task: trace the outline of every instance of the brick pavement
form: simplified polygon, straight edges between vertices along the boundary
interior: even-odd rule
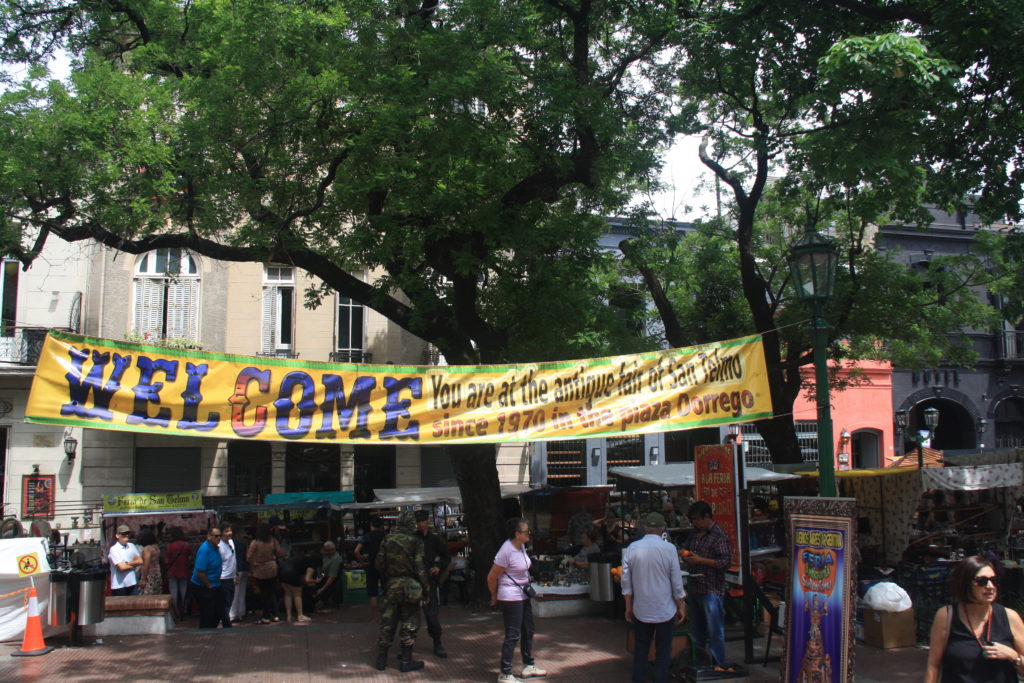
[[[9,657],[20,643],[0,643],[0,680],[39,681],[69,680],[102,683],[110,681],[211,681],[238,680],[262,682],[349,680],[379,683],[401,681],[493,682],[496,678],[502,626],[498,612],[476,613],[454,605],[441,609],[449,658],[441,661],[430,654],[430,640],[422,627],[416,655],[427,663],[421,672],[402,674],[395,667],[395,646],[391,650],[388,670],[381,672],[374,670],[376,627],[368,605],[350,605],[327,615],[315,615],[312,625],[258,625],[247,623],[228,631],[202,631],[195,628],[195,620],[187,620],[167,636],[125,636],[104,638],[102,643],[71,649],[62,638],[50,638],[47,643],[58,647],[52,654],[33,658]],[[627,626],[621,619],[606,617],[538,619],[535,646],[536,662],[550,672],[546,680],[556,683],[620,683],[629,679],[631,656],[624,650]],[[920,681],[927,652],[914,648],[886,651],[857,647],[858,681]],[[750,681],[778,681],[778,663],[767,667],[752,664]],[[728,642],[730,656],[742,658],[742,642]],[[763,653],[763,641],[756,640],[755,653]],[[773,652],[780,646],[778,637],[773,642]]]

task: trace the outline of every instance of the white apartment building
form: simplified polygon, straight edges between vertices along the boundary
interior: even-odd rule
[[[4,519],[23,519],[26,477],[53,475],[53,514],[44,520],[79,539],[96,538],[103,494],[167,492],[201,490],[205,498],[255,502],[268,492],[356,490],[357,498],[375,488],[455,485],[454,476],[443,448],[414,445],[358,445],[297,442],[253,442],[59,427],[24,423],[25,407],[41,343],[48,329],[62,329],[100,338],[140,340],[242,355],[263,355],[323,361],[422,365],[437,361],[428,344],[362,305],[338,294],[327,295],[315,309],[304,307],[306,289],[317,283],[305,273],[288,265],[220,262],[177,249],[162,249],[135,256],[90,243],[69,244],[53,239],[27,272],[16,261],[4,261],[0,298],[3,319],[0,334],[0,472]],[[501,483],[530,484],[534,448],[527,444],[504,444],[497,448]]]

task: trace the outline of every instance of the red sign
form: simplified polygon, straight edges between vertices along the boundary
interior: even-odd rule
[[[711,506],[715,522],[720,526],[730,541],[732,552],[731,568],[738,568],[740,560],[737,527],[737,502],[735,488],[735,464],[732,444],[697,446],[695,450],[695,477],[696,499],[705,501]]]
[[[22,505],[22,518],[50,518],[54,517],[55,502],[54,497],[55,475],[23,475]]]

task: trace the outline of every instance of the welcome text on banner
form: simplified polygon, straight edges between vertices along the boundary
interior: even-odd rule
[[[26,413],[26,421],[67,426],[237,439],[369,443],[495,442],[579,438],[687,429],[771,417],[772,408],[761,338],[756,336],[679,349],[597,359],[504,366],[404,366],[338,364],[182,350],[50,332],[40,355]]]

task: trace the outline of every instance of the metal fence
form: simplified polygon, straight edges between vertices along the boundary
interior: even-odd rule
[[[772,464],[771,456],[763,438],[758,432],[754,424],[741,424],[746,464],[750,466],[759,466]],[[795,425],[797,434],[798,445],[802,454],[804,463],[817,465],[819,458],[818,454],[817,421],[796,421]]]

